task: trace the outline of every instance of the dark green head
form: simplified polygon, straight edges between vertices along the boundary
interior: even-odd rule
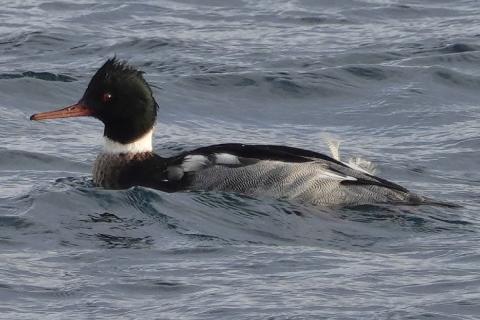
[[[83,96],[78,103],[60,110],[33,115],[30,119],[35,120],[82,116],[92,116],[103,122],[105,126],[104,135],[111,140],[124,144],[132,142],[141,137],[151,130],[155,123],[157,114],[158,106],[154,98],[150,87],[143,77],[142,72],[115,58],[106,61],[104,65],[94,74]]]

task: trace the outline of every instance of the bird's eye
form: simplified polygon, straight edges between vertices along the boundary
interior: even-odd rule
[[[112,98],[112,94],[108,92],[104,92],[106,93],[103,93],[102,97],[102,101],[105,103],[106,103],[110,102]]]

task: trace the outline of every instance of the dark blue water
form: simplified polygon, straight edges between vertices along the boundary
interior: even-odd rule
[[[471,319],[480,318],[480,101],[480,7],[477,1],[385,1],[381,0],[209,1],[11,1],[3,1],[0,13],[0,319]],[[170,194],[142,188],[113,192],[92,187],[90,170],[101,144],[102,125],[91,118],[34,123],[27,120],[30,114],[77,102],[94,70],[115,54],[144,70],[161,108],[155,136],[155,149],[163,155],[219,142],[276,143],[328,152],[322,138],[327,134],[342,141],[341,156],[360,155],[376,163],[380,175],[433,198],[457,203],[464,208],[422,207],[370,207],[329,210],[281,201],[218,193],[184,193]]]

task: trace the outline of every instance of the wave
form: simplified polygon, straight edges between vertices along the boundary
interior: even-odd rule
[[[26,72],[18,73],[4,73],[0,74],[0,79],[10,79],[27,78],[31,78],[43,80],[48,81],[71,82],[76,81],[77,79],[68,75],[62,74],[56,74],[49,72],[44,72],[24,71]]]
[[[417,233],[436,233],[443,232],[458,233],[471,232],[474,228],[473,224],[461,218],[461,214],[443,208],[417,207],[368,206],[356,208],[326,209],[279,200],[249,197],[235,194],[215,192],[166,193],[140,187],[118,191],[97,189],[91,185],[91,180],[84,178],[67,178],[38,188],[21,197],[4,199],[0,202],[0,229],[4,240],[41,247],[48,243],[49,247],[72,246],[86,248],[98,247],[115,248],[129,248],[164,247],[177,242],[203,243],[210,245],[237,245],[246,244],[269,245],[302,245],[352,249],[360,247],[382,246]],[[19,235],[18,229],[26,230]]]
[[[60,171],[85,172],[85,170],[90,170],[89,166],[85,164],[65,159],[61,157],[46,154],[27,151],[0,148],[0,161],[2,170],[18,170],[16,171],[25,170],[48,171]]]

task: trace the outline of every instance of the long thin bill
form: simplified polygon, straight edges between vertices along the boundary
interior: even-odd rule
[[[29,120],[35,120],[35,121],[51,119],[63,118],[72,117],[91,116],[94,114],[92,109],[88,107],[88,106],[84,104],[79,102],[79,103],[71,105],[61,109],[47,112],[38,113],[31,116]]]

